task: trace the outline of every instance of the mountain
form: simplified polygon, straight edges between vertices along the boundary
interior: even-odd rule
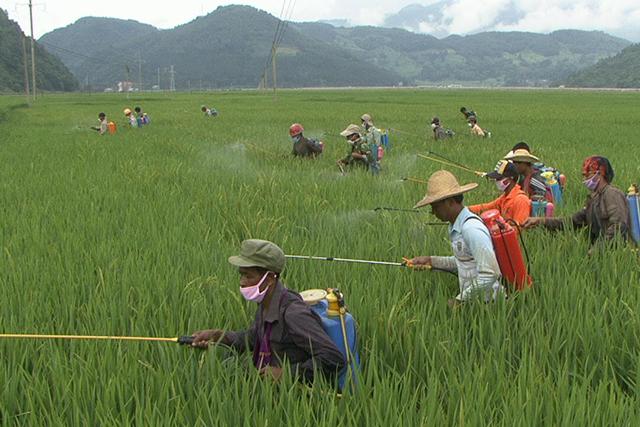
[[[199,87],[257,87],[269,56],[278,20],[267,13],[247,6],[226,6],[186,24],[170,30],[160,30],[132,21],[98,18],[84,18],[69,26],[44,35],[40,40],[54,51],[65,49],[69,53],[60,55],[76,76],[87,80],[96,87],[106,87],[126,78],[128,67],[131,80],[138,81],[138,54],[142,62],[143,82],[157,83],[157,69],[161,71],[161,87],[168,87],[167,68],[175,64],[176,88]],[[286,28],[277,56],[279,86],[292,87],[317,86],[372,86],[395,85],[403,79],[395,72],[363,62],[346,50],[310,37],[291,25]],[[93,43],[85,43],[88,38]]]
[[[571,30],[558,31],[547,35],[521,32],[488,32],[464,36],[451,36],[441,39],[429,35],[412,33],[405,30],[370,27],[338,28],[317,23],[298,24],[305,33],[325,42],[340,46],[361,58],[365,58],[377,65],[400,74],[404,79],[418,84],[451,83],[471,83],[487,85],[500,85],[523,86],[546,85],[551,81],[561,80],[583,68],[596,63],[600,59],[617,53],[630,44],[630,42],[599,32],[590,32]]]
[[[0,8],[0,91],[9,91],[20,92],[24,90],[24,73],[22,49],[22,41],[25,36],[18,24],[10,20],[6,11]],[[37,68],[36,79],[38,90],[55,91],[71,91],[78,89],[78,83],[76,79],[59,59],[49,53],[36,43],[36,62]],[[30,45],[27,39],[28,65],[29,71],[31,66]]]
[[[612,57],[601,60],[595,65],[582,70],[571,76],[566,80],[565,85],[571,87],[591,87],[614,88],[640,88],[640,44],[635,44],[626,48],[618,54]]]
[[[279,86],[292,87],[319,86],[377,86],[425,84],[456,84],[545,86],[551,81],[560,81],[579,70],[594,64],[601,59],[618,53],[631,42],[599,32],[559,31],[547,35],[521,32],[488,32],[464,36],[449,36],[443,39],[395,28],[361,27],[339,27],[323,23],[289,23],[277,55]],[[69,26],[44,35],[40,41],[59,56],[77,77],[95,88],[105,88],[125,79],[138,81],[139,63],[146,89],[157,82],[159,70],[161,88],[168,88],[168,67],[175,64],[176,84],[179,89],[205,87],[256,87],[265,68],[278,20],[267,13],[247,6],[226,6],[186,24],[170,30],[161,30],[133,21],[99,18],[84,18]]]

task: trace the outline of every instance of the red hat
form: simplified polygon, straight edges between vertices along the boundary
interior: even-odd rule
[[[298,123],[293,123],[295,124],[292,124],[289,130],[289,133],[291,137],[293,137],[302,134],[304,131],[304,129],[302,125]]]

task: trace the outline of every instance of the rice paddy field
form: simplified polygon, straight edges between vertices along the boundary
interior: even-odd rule
[[[558,213],[567,216],[581,207],[586,196],[579,171],[583,158],[596,153],[610,158],[616,172],[615,184],[623,190],[640,179],[639,154],[640,92],[354,90],[281,92],[276,102],[270,94],[254,92],[112,95],[47,95],[27,109],[22,97],[0,97],[0,333],[116,335],[174,337],[207,328],[244,329],[252,320],[256,305],[245,303],[238,291],[238,274],[226,261],[246,238],[264,238],[278,243],[287,253],[394,261],[410,255],[451,254],[446,228],[424,225],[436,219],[429,213],[375,212],[376,207],[410,208],[425,194],[426,186],[402,181],[403,176],[426,178],[442,166],[417,157],[429,149],[479,170],[490,170],[517,141],[526,140],[541,159],[568,175],[566,199]],[[457,279],[450,275],[387,267],[290,260],[283,276],[287,286],[295,290],[340,287],[358,324],[363,368],[360,387],[338,399],[326,382],[305,388],[286,377],[278,385],[259,377],[249,358],[218,347],[205,352],[166,343],[18,340],[0,340],[0,425],[218,425],[273,426],[283,425],[482,426],[597,425],[636,426],[640,424],[640,295],[638,254],[625,247],[588,256],[586,233],[531,231],[524,234],[536,287],[501,303],[468,305],[452,312],[446,301],[457,293]],[[334,163],[348,148],[337,133],[369,112],[379,127],[395,129],[380,177],[357,171],[342,176]],[[316,162],[292,159],[287,127],[301,121],[308,135],[325,140],[325,153]],[[479,181],[481,187],[465,197],[470,204],[497,198],[494,185],[466,172],[449,168],[463,182]],[[459,109],[462,104],[473,108],[494,137],[472,140]],[[140,104],[153,120],[145,129],[127,129],[121,110]],[[454,141],[434,142],[426,128],[434,114],[459,134]],[[101,137],[91,129],[101,110],[120,125],[116,135]],[[198,111],[203,103],[216,107],[222,115],[208,120]]]

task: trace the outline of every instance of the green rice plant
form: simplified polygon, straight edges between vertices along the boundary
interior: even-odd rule
[[[434,219],[427,208],[422,214],[373,211],[378,206],[412,207],[424,194],[426,186],[402,181],[407,175],[425,179],[442,166],[416,157],[429,149],[479,170],[489,170],[518,140],[526,140],[543,160],[568,175],[566,203],[558,212],[567,216],[581,207],[587,194],[581,184],[580,167],[583,158],[595,153],[609,157],[616,171],[615,184],[624,189],[640,177],[636,146],[638,93],[547,91],[457,91],[411,90],[282,91],[277,99],[259,92],[112,95],[46,95],[28,109],[19,97],[0,97],[0,211],[2,244],[0,258],[0,333],[60,333],[110,335],[176,336],[209,327],[240,329],[249,325],[255,309],[237,293],[238,276],[226,261],[246,238],[267,238],[281,245],[288,253],[398,261],[404,256],[451,253],[446,228],[424,225]],[[248,357],[220,348],[200,352],[170,344],[0,340],[0,422],[4,425],[485,425],[637,425],[640,420],[638,398],[640,375],[640,283],[637,253],[624,248],[587,257],[588,244],[585,233],[532,231],[524,233],[536,287],[503,302],[451,311],[445,301],[458,291],[453,275],[410,271],[403,268],[289,261],[283,281],[294,290],[340,286],[358,323],[363,366],[359,389],[340,398],[322,380],[311,389],[286,378],[278,385],[259,378]],[[381,127],[397,129],[378,178],[357,170],[343,176],[334,165],[348,147],[337,134],[367,111]],[[326,142],[325,154],[314,162],[291,158],[287,129],[295,121]],[[458,110],[461,105],[472,106],[494,138],[472,139]],[[451,169],[462,182],[479,181],[480,188],[465,197],[469,204],[496,198],[495,186],[468,173]],[[126,128],[121,110],[139,104],[151,115],[152,125],[140,130]],[[454,141],[433,142],[427,126],[434,114],[459,133]],[[117,135],[101,137],[89,129],[101,110],[120,125]],[[198,112],[202,103],[213,104],[222,115],[207,120]]]

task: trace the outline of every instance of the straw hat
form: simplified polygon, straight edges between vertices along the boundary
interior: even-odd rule
[[[360,135],[361,133],[361,129],[358,125],[352,124],[345,129],[345,130],[340,133],[341,136],[346,137],[356,134]]]
[[[524,149],[519,149],[509,152],[504,159],[515,162],[531,163],[535,163],[541,161],[537,157],[533,155],[528,151]]]
[[[454,175],[447,171],[443,170],[436,172],[429,178],[427,186],[427,192],[424,198],[415,205],[414,208],[420,208],[445,199],[457,196],[470,191],[478,187],[478,183],[472,183],[460,186]]]
[[[369,114],[363,114],[361,117],[361,121],[362,121],[370,125],[371,125],[373,120],[371,115]]]

